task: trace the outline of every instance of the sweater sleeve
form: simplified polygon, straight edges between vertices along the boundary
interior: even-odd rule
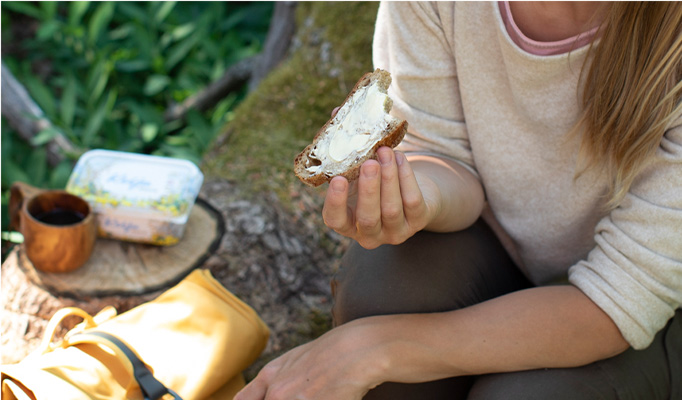
[[[666,132],[653,162],[637,178],[620,206],[614,210],[597,224],[595,235],[596,246],[589,254],[587,260],[581,261],[569,270],[569,280],[587,295],[610,316],[633,348],[642,349],[648,347],[656,333],[665,326],[682,302],[682,118],[679,118],[675,127]]]
[[[392,76],[392,83],[388,92],[394,103],[391,114],[408,121],[408,133],[398,149],[402,151],[430,153],[454,159],[478,176],[474,165],[460,99],[454,54],[453,38],[454,34],[454,5],[449,3],[403,2],[382,2],[379,8],[373,46],[373,60],[376,68],[388,70]]]

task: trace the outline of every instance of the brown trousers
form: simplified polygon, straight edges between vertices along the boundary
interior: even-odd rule
[[[354,244],[345,255],[339,272],[331,282],[335,302],[332,311],[335,325],[368,316],[407,313],[422,313],[448,311],[466,307],[511,292],[532,286],[514,264],[488,226],[480,220],[467,230],[445,234],[421,232],[399,246],[386,245],[370,251]],[[637,351],[630,349],[620,355],[579,368],[547,369],[479,376],[467,376],[417,384],[384,383],[370,392],[364,399],[422,399],[426,400],[449,399],[520,400],[588,400],[593,399],[682,400],[682,310],[678,309],[676,315],[656,337],[651,346],[644,350]]]

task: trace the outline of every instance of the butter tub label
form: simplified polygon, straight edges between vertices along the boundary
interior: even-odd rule
[[[70,177],[66,190],[71,193],[80,196],[90,203],[98,218],[98,229],[100,236],[124,240],[166,245],[177,243],[182,236],[185,224],[203,181],[203,173],[190,161],[162,157],[105,150],[91,150],[80,158]]]

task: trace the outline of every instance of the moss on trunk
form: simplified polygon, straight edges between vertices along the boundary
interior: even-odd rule
[[[225,178],[250,189],[253,194],[273,190],[284,204],[290,203],[290,196],[304,188],[293,173],[293,159],[309,142],[330,116],[331,110],[342,102],[357,80],[366,72],[371,70],[371,44],[378,3],[370,2],[300,2],[297,11],[297,29],[288,58],[265,78],[235,111],[236,118],[228,124],[207,155],[202,166],[207,176]]]

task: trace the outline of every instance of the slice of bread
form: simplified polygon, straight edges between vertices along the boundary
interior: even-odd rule
[[[376,150],[383,146],[395,147],[401,142],[407,130],[408,123],[388,114],[393,103],[387,93],[391,80],[390,72],[379,69],[364,75],[349,94],[338,111],[317,133],[312,142],[294,159],[294,172],[301,181],[310,186],[318,186],[336,176],[345,176],[350,182],[358,177],[362,163],[367,160],[376,158]]]

